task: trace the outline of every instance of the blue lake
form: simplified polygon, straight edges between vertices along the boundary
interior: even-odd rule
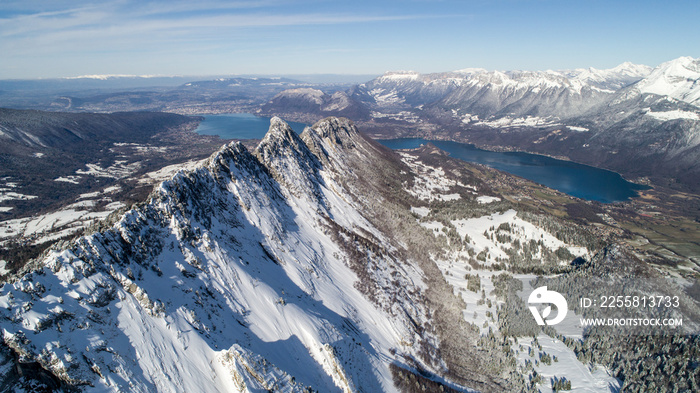
[[[648,189],[648,187],[628,182],[617,173],[589,166],[538,155],[516,152],[494,152],[479,149],[469,144],[446,141],[434,141],[418,138],[389,139],[377,141],[392,149],[410,149],[419,147],[423,144],[430,142],[454,157],[468,162],[479,163],[525,178],[579,198],[607,203],[623,201],[636,196],[638,190]],[[262,139],[269,128],[269,118],[244,113],[242,114],[207,115],[195,132],[206,135],[217,135],[225,139]],[[306,125],[302,123],[288,122],[295,132],[301,133]]]
[[[576,163],[533,154],[518,152],[496,152],[479,149],[470,144],[447,141],[434,141],[418,138],[391,139],[378,141],[391,149],[410,149],[419,147],[429,142],[449,153],[453,157],[469,162],[483,164],[530,180],[579,198],[607,203],[623,201],[636,196],[638,190],[648,189],[649,187],[629,182],[616,173],[610,171]]]
[[[203,116],[205,120],[201,122],[196,132],[203,135],[217,135],[224,139],[262,139],[268,130],[270,125],[270,118],[257,116],[247,113],[237,113],[233,114],[229,114],[207,115]],[[287,122],[295,132],[301,133],[307,124],[292,122]]]

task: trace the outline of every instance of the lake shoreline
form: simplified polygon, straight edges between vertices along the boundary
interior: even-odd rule
[[[449,140],[404,137],[400,138],[383,138],[374,140],[392,149],[409,149],[416,148],[425,143],[431,143],[451,156],[466,162],[482,164],[535,182],[562,192],[577,198],[604,203],[626,202],[633,198],[639,197],[641,191],[650,189],[649,185],[629,181],[620,174],[614,171],[543,154],[504,149],[494,150],[481,148],[475,144]],[[205,115],[195,131],[201,135],[215,135],[222,139],[261,140],[269,129],[270,118],[250,113],[233,113],[229,114]],[[296,122],[287,122],[298,135],[309,125]]]

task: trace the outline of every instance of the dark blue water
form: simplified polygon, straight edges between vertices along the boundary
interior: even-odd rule
[[[543,156],[516,152],[494,152],[479,149],[469,144],[445,141],[431,141],[419,138],[406,138],[405,139],[383,140],[378,141],[391,149],[407,149],[416,148],[423,144],[431,142],[441,149],[449,152],[451,156],[469,162],[479,163],[517,175],[579,198],[607,203],[622,201],[637,196],[637,191],[649,188],[626,181],[617,173],[593,167]],[[217,135],[225,139],[262,139],[269,128],[269,118],[244,113],[239,114],[207,115],[196,131],[201,134],[210,135]],[[301,133],[306,125],[301,123],[287,122],[297,133]]]
[[[431,141],[419,138],[404,138],[391,140],[379,140],[379,142],[392,149],[410,149],[419,147],[423,144],[430,142],[439,148],[449,153],[453,157],[469,162],[479,163],[517,175],[579,198],[607,203],[623,201],[636,196],[638,191],[649,187],[629,182],[624,179],[617,173],[589,166],[538,155],[518,152],[495,152],[478,149],[474,145],[447,141]]]
[[[261,117],[246,113],[206,115],[195,132],[204,135],[217,135],[224,139],[262,139],[269,129],[270,121],[270,117]],[[306,125],[302,123],[292,122],[287,122],[295,132],[301,133]]]

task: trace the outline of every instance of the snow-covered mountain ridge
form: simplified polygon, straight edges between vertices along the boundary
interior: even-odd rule
[[[347,120],[330,118],[297,136],[284,122],[274,118],[269,132],[253,153],[238,143],[228,144],[193,171],[179,173],[155,189],[148,202],[124,214],[112,227],[54,249],[13,282],[5,285],[0,295],[0,325],[3,331],[1,386],[29,386],[12,369],[34,366],[45,370],[46,384],[92,391],[308,391],[396,391],[394,370],[419,370],[438,383],[464,390],[454,380],[491,392],[512,388],[503,384],[502,371],[486,371],[478,355],[469,355],[477,337],[452,317],[451,343],[446,343],[435,323],[442,317],[427,305],[435,302],[435,292],[451,296],[452,288],[435,289],[436,276],[426,273],[417,253],[409,256],[403,246],[368,219],[355,193],[358,181],[374,182],[358,169],[363,165],[396,166],[398,162],[375,162],[388,151],[361,136]],[[470,369],[452,372],[450,358],[440,354],[452,346],[459,348]],[[363,203],[382,198],[364,196]]]

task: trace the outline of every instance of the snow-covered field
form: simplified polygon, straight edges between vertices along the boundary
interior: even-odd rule
[[[118,179],[124,178],[136,172],[141,166],[141,162],[134,162],[129,164],[124,160],[116,160],[113,164],[106,168],[104,168],[98,164],[86,164],[87,169],[82,169],[76,170],[76,174],[81,175],[88,175],[96,177],[104,177]]]
[[[516,211],[511,209],[503,213],[496,213],[476,218],[456,220],[452,222],[461,238],[469,237],[471,246],[476,252],[489,251],[486,260],[492,263],[497,262],[496,258],[509,258],[505,251],[512,247],[512,242],[501,243],[495,240],[495,235],[502,224],[506,224],[511,228],[507,233],[522,243],[534,240],[540,242],[551,251],[555,251],[561,247],[566,247],[574,256],[585,256],[589,253],[585,248],[568,245],[558,239],[543,229],[518,217]]]
[[[618,380],[610,376],[609,372],[600,366],[582,364],[577,358],[574,352],[559,340],[540,334],[537,339],[542,348],[529,352],[532,338],[519,337],[517,346],[513,347],[519,366],[526,371],[526,365],[529,361],[541,378],[540,392],[550,392],[553,377],[564,378],[570,381],[574,392],[607,392],[618,389],[620,385]],[[449,284],[454,288],[454,292],[464,300],[466,307],[463,313],[465,320],[478,326],[483,334],[488,333],[489,329],[498,330],[497,308],[502,302],[496,299],[494,293],[493,277],[502,272],[473,268],[466,261],[468,254],[461,250],[450,254],[447,259],[436,258],[435,261]],[[575,255],[587,255],[588,251],[584,248],[565,244],[541,228],[519,218],[514,210],[503,212],[477,218],[451,221],[461,237],[468,236],[471,241],[470,246],[477,252],[487,251],[485,264],[495,263],[498,258],[508,258],[503,249],[506,245],[495,242],[484,234],[496,233],[493,229],[506,222],[510,226],[512,235],[520,241],[541,240],[549,250],[555,250],[560,247],[566,247]],[[569,312],[565,320],[557,326],[557,331],[567,337],[578,339],[582,338],[582,329],[577,314]],[[442,235],[442,224],[437,222],[421,224],[433,230],[436,236]],[[557,361],[549,365],[537,360],[542,352],[556,357]],[[532,288],[525,284],[522,296],[526,299]],[[474,283],[470,284],[470,280],[477,280],[478,286],[474,290]],[[528,276],[517,277],[527,283]],[[529,373],[523,371],[527,378]]]
[[[65,182],[75,184],[79,184],[81,179],[82,179],[82,176],[70,175],[66,176],[62,176],[55,179],[54,180],[54,181],[59,182]]]
[[[403,121],[411,123],[416,123],[420,121],[420,117],[412,112],[406,111],[402,111],[394,113],[387,113],[372,111],[371,116],[376,119],[386,118],[399,121]]]
[[[560,125],[558,117],[550,117],[544,118],[531,116],[514,118],[507,116],[493,120],[483,120],[474,122],[473,125],[483,125],[495,128],[522,127],[524,126],[529,127],[540,127]],[[467,124],[467,116],[462,121]]]
[[[581,363],[577,358],[575,353],[561,341],[540,333],[536,341],[531,337],[519,337],[514,349],[519,365],[524,367],[528,362],[541,377],[540,392],[550,392],[552,388],[552,377],[563,378],[571,382],[571,392],[595,392],[606,393],[620,390],[620,381],[610,375],[610,371],[599,365],[589,365]],[[541,361],[540,356],[546,354],[553,358],[551,363]]]
[[[31,195],[27,195],[12,191],[17,189],[19,186],[16,182],[10,181],[10,178],[4,178],[0,180],[0,203],[7,201],[14,200],[29,200],[37,198],[37,196]]]
[[[666,121],[679,119],[700,120],[698,113],[679,110],[668,111],[662,112],[655,112],[648,110],[645,115],[662,121]]]
[[[15,239],[31,240],[32,244],[40,244],[74,234],[96,222],[102,220],[114,211],[126,205],[120,202],[111,202],[99,209],[93,209],[98,201],[92,200],[82,200],[51,213],[31,217],[8,220],[0,222],[0,243]]]
[[[113,194],[121,191],[121,186],[115,185],[98,191],[82,194],[72,203],[56,211],[36,216],[0,221],[0,244],[15,239],[30,239],[33,244],[39,244],[69,236],[79,232],[98,221],[102,220],[115,211],[125,206],[122,202],[113,200]],[[196,165],[201,161],[192,161],[181,164],[168,166],[156,171],[147,173],[137,180],[142,184],[156,184],[170,178],[178,171],[188,169]],[[96,171],[84,175],[104,176],[117,178],[127,175],[135,167],[127,165],[125,171],[99,168],[89,163],[88,167]],[[76,183],[80,180],[81,176],[70,176],[63,178],[59,178],[54,180]],[[23,195],[22,198],[29,199],[36,197]],[[12,209],[0,207],[0,212]],[[0,198],[5,195],[0,187]],[[8,193],[8,200],[10,196],[15,197],[15,193]],[[9,183],[13,188],[15,183]]]
[[[114,143],[114,146],[119,147],[124,147],[129,148],[139,154],[163,153],[167,152],[168,148],[167,147],[153,146],[144,145],[136,143]],[[115,148],[110,150],[115,151]]]
[[[481,204],[487,204],[501,201],[501,199],[500,197],[488,196],[480,196],[478,197],[477,198],[477,202]]]

